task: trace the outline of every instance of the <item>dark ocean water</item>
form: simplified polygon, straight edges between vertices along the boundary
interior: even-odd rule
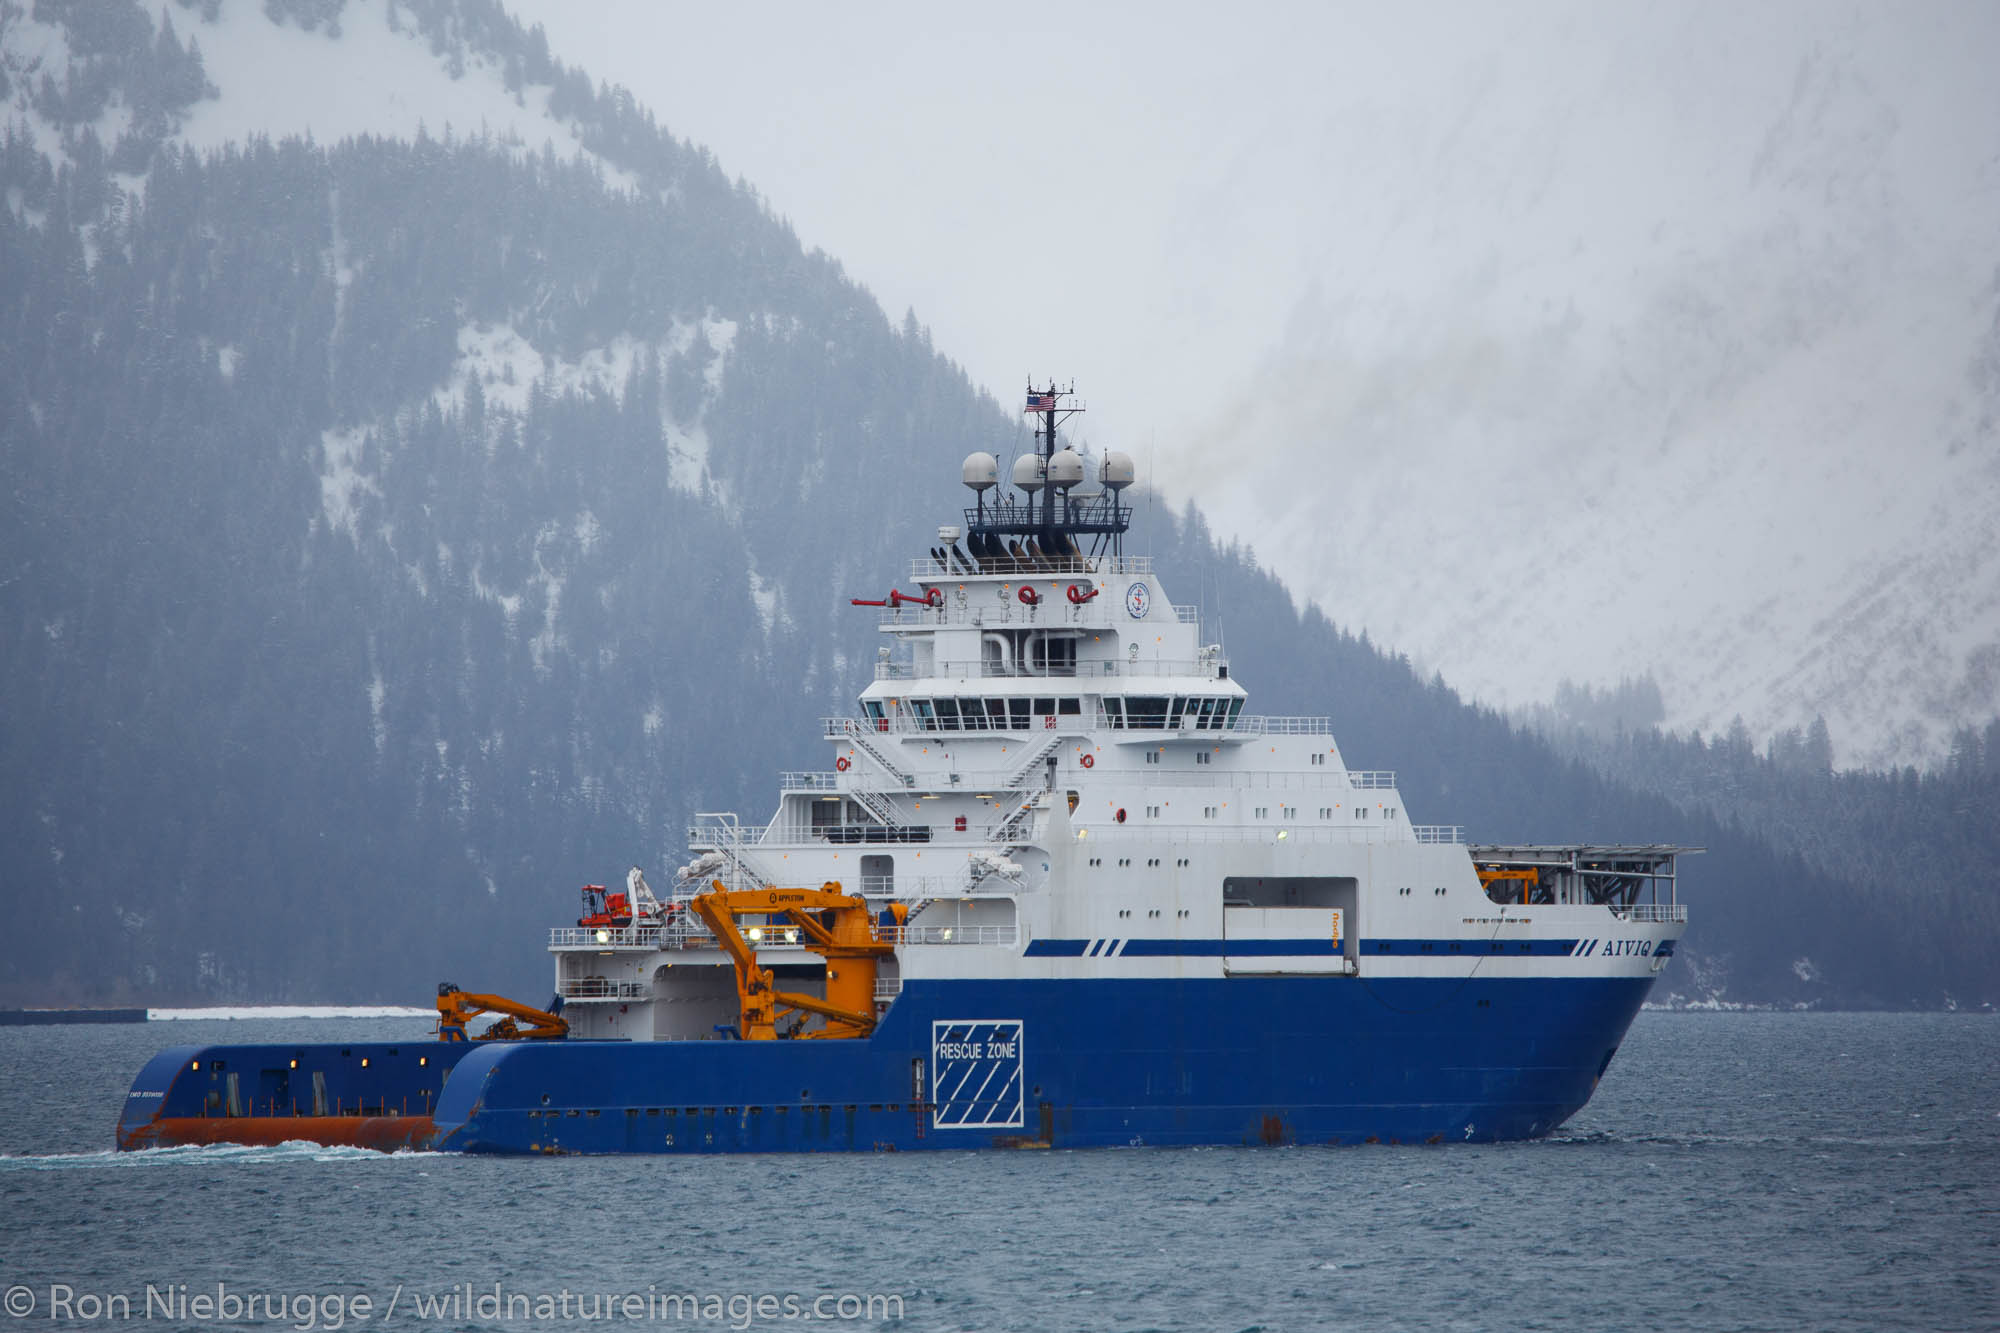
[[[1988,1016],[1642,1013],[1594,1101],[1551,1141],[1501,1146],[1158,1150],[680,1159],[489,1160],[292,1147],[107,1151],[128,1080],[157,1046],[198,1041],[410,1039],[428,1030],[423,1021],[238,1021],[0,1031],[0,1275],[10,1314],[31,1297],[35,1310],[0,1327],[319,1327],[509,1329],[609,1323],[649,1328],[785,1327],[818,1297],[900,1297],[903,1315],[842,1326],[929,1329],[2000,1329],[2000,1021]],[[225,1298],[264,1300],[254,1313],[209,1319],[179,1301],[220,1286]],[[473,1296],[515,1298],[513,1316],[427,1303],[470,1282]],[[701,1297],[692,1312],[665,1304],[667,1292]],[[52,1320],[51,1288],[73,1291]]]

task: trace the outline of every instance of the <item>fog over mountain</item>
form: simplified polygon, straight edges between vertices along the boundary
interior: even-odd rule
[[[1094,410],[1083,433],[1133,449],[1174,499],[1191,498],[1333,616],[1411,654],[1483,700],[1514,708],[1548,700],[1565,678],[1601,687],[1646,671],[1660,682],[1669,726],[1721,732],[1741,713],[1757,737],[1826,716],[1841,764],[1936,763],[1954,730],[2000,713],[2000,188],[2000,9],[1977,3],[1585,4],[1245,7],[1219,26],[1198,6],[1087,10],[1032,4],[943,17],[921,6],[775,10],[785,41],[762,40],[773,13],[523,2],[558,47],[622,83],[758,183],[807,238],[834,251],[895,310],[910,302],[985,387],[1010,392],[1028,371],[1078,375]]]
[[[0,866],[0,999],[422,1001],[440,976],[531,995],[543,983],[542,930],[570,916],[577,883],[678,864],[695,810],[768,811],[773,772],[822,763],[820,716],[848,711],[875,658],[874,622],[845,599],[875,595],[959,505],[958,459],[1017,444],[1021,428],[915,311],[892,318],[844,266],[705,145],[487,0],[0,0]],[[1186,341],[1235,364],[1239,433],[1202,437],[1214,501],[1272,508],[1253,554],[1186,498],[1141,489],[1133,549],[1155,553],[1175,598],[1200,603],[1260,710],[1328,714],[1354,768],[1397,768],[1409,811],[1488,841],[1670,841],[1707,845],[1683,886],[1696,911],[1669,992],[1693,1003],[1968,1005],[2000,1001],[1991,960],[2000,944],[2000,724],[1958,726],[1933,773],[1835,773],[1841,718],[1762,741],[1747,722],[1702,740],[1657,735],[1680,680],[1645,650],[1686,607],[1642,592],[1656,567],[1685,570],[1689,601],[1740,595],[1694,555],[1775,531],[1820,541],[1825,526],[1716,496],[1756,479],[1790,496],[1790,465],[1692,425],[1740,401],[1792,412],[1768,350],[1796,332],[1806,379],[1845,346],[1849,420],[1876,420],[1874,387],[1938,358],[1870,359],[1879,319],[1904,318],[1927,349],[1943,302],[1918,301],[1912,259],[1819,289],[1804,259],[1756,300],[1756,258],[1686,289],[1585,244],[1600,278],[1572,281],[1573,318],[1495,259],[1482,286],[1456,267],[1418,278],[1423,237],[1481,230],[1402,185],[1408,255],[1283,298],[1307,309],[1272,360],[1260,336]],[[1880,595],[1932,634],[1943,676],[1992,617],[1978,526],[1992,423],[1869,463],[1884,524],[1927,502],[1942,562],[1923,598],[1890,578]],[[1093,389],[1086,443],[1145,451],[1125,378],[1172,328],[1141,304],[1095,321],[1129,343],[1114,354],[1078,342],[1053,276],[1005,296],[1038,307],[1022,343]],[[1591,679],[1553,644],[1584,629],[1622,686],[1567,690],[1530,731],[1461,698],[1457,676],[1524,662]],[[1608,437],[1665,400],[1686,413],[1637,456],[1536,426],[1559,390]],[[1533,572],[1638,588],[1599,622],[1571,622],[1528,595]],[[1719,681],[1790,608],[1775,605],[1710,645]],[[1521,208],[1484,225],[1518,247],[1551,246],[1525,175]],[[1540,450],[1532,477],[1467,464],[1494,439]],[[1518,574],[1511,602],[1448,567],[1452,558]],[[1430,114],[1371,136],[1411,154],[1436,128]],[[1778,343],[1733,343],[1737,304],[1761,311]],[[1378,601],[1410,616],[1409,642],[1384,639],[1364,615]],[[1212,422],[1229,406],[1190,374],[1178,403]],[[1792,246],[1845,254],[1846,240],[1794,223]],[[994,265],[970,232],[951,240],[967,272]],[[1818,499],[1850,498],[1851,471],[1829,469]],[[694,14],[675,59],[709,50]],[[800,94],[772,68],[759,86],[780,101]],[[1279,561],[1308,537],[1327,565]],[[1531,394],[1509,366],[1550,376]],[[1869,638],[1838,640],[1871,665]]]

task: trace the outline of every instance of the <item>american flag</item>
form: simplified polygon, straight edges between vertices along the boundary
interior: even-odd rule
[[[1053,410],[1056,406],[1056,395],[1052,393],[1039,393],[1031,391],[1027,395],[1025,411],[1031,412]]]

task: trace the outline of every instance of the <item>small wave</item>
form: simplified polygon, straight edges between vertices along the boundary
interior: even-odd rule
[[[363,1148],[322,1144],[299,1140],[273,1145],[247,1145],[233,1144],[191,1145],[123,1151],[109,1149],[79,1153],[0,1155],[0,1172],[90,1169],[138,1169],[186,1165],[242,1164],[368,1162],[436,1158],[436,1154],[406,1151],[388,1154]]]
[[[1874,1147],[1879,1148],[1950,1147],[1963,1141],[1950,1134],[1926,1135],[1854,1135],[1739,1133],[1696,1131],[1619,1134],[1598,1130],[1550,1136],[1540,1142],[1560,1146],[1709,1147],[1828,1147],[1835,1148]]]

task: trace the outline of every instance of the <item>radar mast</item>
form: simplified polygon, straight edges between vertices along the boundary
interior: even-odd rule
[[[1131,507],[1120,502],[1121,491],[1135,479],[1131,458],[1118,451],[1107,451],[1095,472],[1100,489],[1079,491],[1087,476],[1083,457],[1059,439],[1059,423],[1087,409],[1075,396],[1074,385],[1037,387],[1029,380],[1024,413],[1035,420],[1034,450],[1015,459],[1010,482],[1022,495],[1015,499],[1000,482],[997,461],[982,453],[966,459],[965,481],[976,493],[975,507],[965,511],[968,538],[976,558],[1011,562],[1020,568],[1074,572],[1100,555],[1120,556],[1122,535],[1129,529]]]

